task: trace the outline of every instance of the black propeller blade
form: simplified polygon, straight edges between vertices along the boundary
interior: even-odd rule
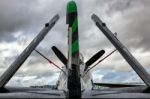
[[[86,65],[85,70],[91,65],[99,59],[105,52],[106,51],[102,50],[97,53],[86,62]]]
[[[57,47],[53,46],[52,49],[53,50],[55,54],[65,66],[67,66],[67,62],[68,60],[67,59]]]

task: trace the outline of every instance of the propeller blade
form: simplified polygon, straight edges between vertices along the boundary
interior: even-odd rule
[[[102,50],[97,53],[86,62],[86,65],[85,70],[91,65],[99,59],[105,52],[106,51]]]
[[[53,50],[55,54],[65,66],[67,66],[67,62],[68,60],[67,59],[63,54],[57,47],[53,46],[52,49]]]

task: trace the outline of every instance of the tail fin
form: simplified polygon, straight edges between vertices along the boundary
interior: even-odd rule
[[[81,92],[80,75],[80,70],[79,66],[80,64],[79,51],[79,47],[78,30],[78,24],[77,11],[77,7],[75,2],[74,1],[70,1],[67,5],[67,23],[69,27],[68,28],[68,46],[69,44],[68,51],[68,69],[69,67],[68,72],[69,76],[68,77],[68,98],[72,98],[76,97],[77,98],[81,98]]]

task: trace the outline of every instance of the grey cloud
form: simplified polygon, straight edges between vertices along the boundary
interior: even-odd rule
[[[150,46],[149,45],[148,43],[150,42],[149,40],[150,34],[149,36],[150,28],[149,30],[150,24],[150,18],[149,20],[150,15],[149,11],[150,1],[148,0],[118,0],[120,1],[116,0],[108,4],[109,6],[109,7],[106,12],[106,17],[109,17],[111,22],[109,22],[109,26],[111,27],[112,31],[118,32],[118,34],[121,40],[122,41],[130,48],[138,49],[141,48],[144,50],[142,51],[149,51]],[[115,19],[112,18],[115,17],[115,15],[119,18],[114,20],[116,21],[111,21]],[[106,19],[105,21],[107,21]],[[118,13],[119,12],[121,13]]]
[[[133,0],[118,0],[120,1],[116,0],[112,0],[114,1],[108,3],[108,7],[109,6],[106,12],[107,12],[108,15],[114,13],[118,12],[116,11],[124,12],[124,10],[129,9],[131,6],[131,2],[132,4]]]
[[[96,82],[102,82],[106,83],[106,82],[121,83],[137,83],[144,84],[144,82],[139,78],[141,77],[137,77],[139,76],[133,71],[117,71],[110,69],[102,69],[100,70],[95,70],[93,73],[93,80]]]
[[[33,86],[38,85],[36,86],[49,85],[55,85],[57,81],[59,73],[55,73],[52,75],[43,76],[33,75],[26,75],[28,76],[23,75],[15,76],[10,80],[6,86],[21,87],[26,87]]]
[[[1,11],[0,9],[1,14],[0,16],[1,22],[0,20],[1,25],[0,23],[0,28],[1,36],[6,37],[4,36],[11,35],[13,34],[10,34],[17,30],[20,30],[20,28],[25,26],[25,23],[26,25],[28,21],[26,21],[30,19],[30,18],[26,16],[31,15],[29,14],[34,12],[32,11],[24,8],[27,8],[27,4],[26,6],[25,3],[21,2],[17,2],[17,0],[13,0],[13,3],[10,3],[9,0],[3,0],[2,2],[1,0],[0,7]],[[28,5],[30,6],[32,4],[32,2]],[[8,37],[10,38],[14,37],[12,36],[13,37]],[[24,11],[25,10],[27,11]]]
[[[41,4],[43,3],[39,0],[34,1],[26,0],[22,1],[18,0],[13,0],[10,4],[10,1],[8,0],[2,0],[0,4],[0,13],[1,11],[0,20],[0,25],[1,41],[4,40],[9,41],[11,39],[15,39],[11,33],[13,33],[19,31],[25,31],[31,33],[32,33],[38,30],[38,28],[42,26],[42,25],[48,21],[49,21],[50,17],[55,14],[61,12],[62,9],[61,8],[62,2],[59,3],[61,4],[58,4],[54,1],[49,1],[45,2],[48,4]],[[10,35],[9,39],[8,39],[7,35]],[[54,5],[56,6],[53,6]]]
[[[149,50],[149,43],[148,45],[150,35],[149,34],[149,28],[150,24],[149,15],[149,4],[150,6],[149,0],[119,0],[76,0],[78,6],[79,30],[80,49],[84,56],[86,61],[88,59],[98,51],[102,49],[114,49],[114,48],[104,35],[100,31],[94,24],[91,19],[91,15],[94,13],[98,14],[106,23],[110,29],[114,32],[118,32],[118,38],[130,48],[137,49],[141,48]],[[51,17],[57,13],[59,13],[61,18],[58,22],[37,48],[40,51],[56,62],[59,61],[52,51],[50,46],[56,45],[67,57],[67,25],[65,24],[66,18],[65,19],[66,13],[66,8],[67,0],[43,0],[39,0],[35,1],[27,0],[22,1],[18,0],[13,0],[12,4],[7,0],[2,0],[0,4],[0,32],[1,38],[0,36],[0,41],[6,41],[12,43],[9,41],[19,42],[18,44],[26,47],[29,43],[37,34],[44,25]],[[45,61],[40,56],[33,52],[27,65],[30,67],[34,68],[32,65],[40,64],[41,63],[45,65]],[[22,31],[21,35],[17,37],[13,35],[18,31]],[[114,18],[119,12],[119,18],[115,19]],[[118,57],[116,56],[114,60],[117,61]],[[107,66],[110,67],[112,66]]]
[[[134,8],[138,8],[142,6],[149,5],[150,1],[148,0],[135,0],[137,1],[133,0],[110,0],[112,1],[107,3],[108,5],[108,10],[107,8],[106,12],[108,15],[111,14],[118,12],[124,13],[124,11],[133,9]]]

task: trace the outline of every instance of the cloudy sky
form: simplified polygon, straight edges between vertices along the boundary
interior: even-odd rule
[[[119,33],[117,35],[121,42],[123,42],[139,62],[148,70],[150,67],[150,63],[149,59],[150,55],[150,10],[150,0],[75,0],[77,4],[78,8],[79,32],[80,50],[84,57],[85,62],[94,54],[103,48],[106,52],[103,57],[115,49],[112,45],[102,33],[95,25],[90,16],[94,13],[98,15],[107,25],[112,31]],[[60,19],[54,27],[36,49],[37,49],[61,67],[63,65],[57,58],[52,51],[51,48],[53,45],[57,46],[67,57],[67,27],[66,22],[66,7],[68,0],[10,0],[0,0],[0,55],[0,76],[16,58],[31,41],[39,32],[43,27],[45,23],[49,21],[54,15],[58,13],[60,15]],[[56,80],[58,79],[59,71],[54,66],[50,64],[35,52],[33,52],[30,56],[25,62],[9,83],[11,85],[16,85],[17,81],[21,85],[35,85],[38,83],[44,83],[43,80],[49,79],[45,84],[51,83],[55,84]],[[125,72],[134,72],[131,68],[118,52],[115,53],[98,65],[93,71],[95,79],[100,79],[107,73],[100,74],[99,72],[102,70],[110,71],[111,73],[115,71],[116,74],[112,77],[107,76],[109,79],[117,76]],[[31,82],[32,80],[36,81],[36,84]],[[139,79],[137,75],[134,79]],[[99,71],[95,70],[99,69]]]

